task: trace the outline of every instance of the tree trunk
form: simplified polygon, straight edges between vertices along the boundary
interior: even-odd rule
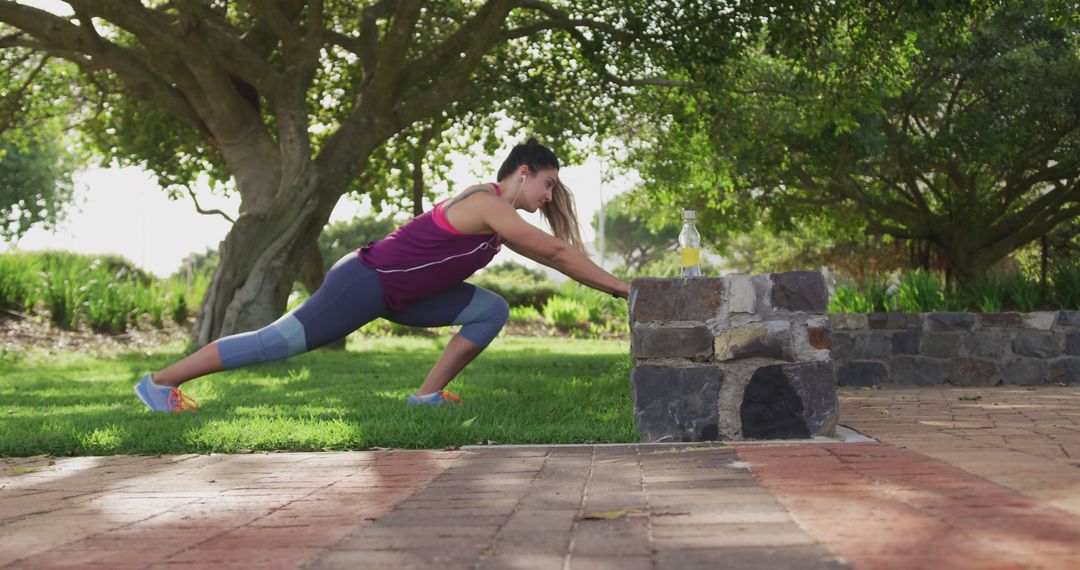
[[[289,294],[310,248],[325,225],[334,206],[324,193],[316,192],[318,177],[313,166],[309,166],[289,182],[285,182],[267,206],[261,212],[245,211],[239,216],[220,247],[220,262],[197,315],[194,336],[195,343],[200,347],[221,337],[257,329],[277,319],[284,312]]]

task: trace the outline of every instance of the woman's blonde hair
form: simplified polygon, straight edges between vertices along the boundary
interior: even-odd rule
[[[552,198],[551,202],[544,204],[541,209],[541,214],[550,226],[555,237],[568,243],[587,256],[589,256],[580,234],[580,229],[573,197],[563,182],[559,180],[555,184],[552,190]]]
[[[568,243],[587,256],[588,254],[581,236],[573,198],[568,189],[561,181],[557,181],[552,191],[552,201],[542,206],[541,213],[551,228],[555,237]],[[530,172],[534,173],[545,168],[559,170],[560,166],[558,159],[554,153],[535,138],[530,137],[526,142],[515,146],[502,164],[496,178],[501,181],[521,165],[527,165]]]

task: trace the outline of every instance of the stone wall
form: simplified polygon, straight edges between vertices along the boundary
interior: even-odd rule
[[[1051,383],[1080,384],[1080,310],[1026,313],[912,313],[834,314],[829,316],[834,331],[832,354],[835,361],[839,384],[843,386],[901,385],[933,386],[947,383],[958,386],[1035,385]]]
[[[830,323],[826,313],[828,295],[820,272],[803,271],[750,276],[736,275],[682,279],[641,278],[633,282],[629,300],[634,367],[631,378],[635,407],[634,417],[644,442],[706,440],[800,438],[833,434],[838,412],[833,364],[830,353]]]

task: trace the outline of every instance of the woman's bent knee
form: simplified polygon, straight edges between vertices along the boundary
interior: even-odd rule
[[[480,302],[485,303],[481,309],[469,323],[465,323],[459,333],[467,339],[478,345],[486,347],[499,333],[509,318],[509,307],[507,303],[501,296],[483,289],[479,289],[474,297],[473,302]]]
[[[229,336],[216,341],[223,368],[232,369],[255,363],[279,360],[307,351],[304,327],[292,314],[287,314],[279,320],[256,331]]]

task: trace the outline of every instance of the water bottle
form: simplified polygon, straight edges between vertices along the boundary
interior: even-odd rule
[[[696,215],[694,210],[684,210],[682,227],[678,239],[682,264],[682,277],[697,277],[701,275],[700,266],[700,235],[695,226]]]

